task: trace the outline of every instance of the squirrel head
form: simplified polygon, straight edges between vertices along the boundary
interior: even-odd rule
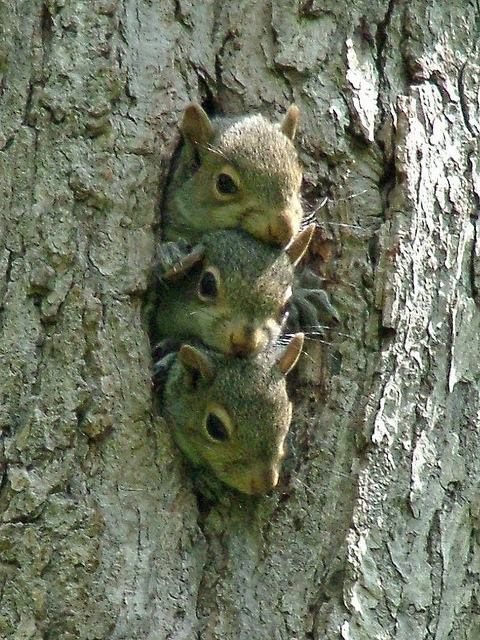
[[[224,483],[246,494],[260,494],[276,486],[285,452],[285,440],[291,422],[292,408],[287,395],[285,377],[296,364],[303,346],[303,334],[296,334],[286,347],[268,350],[253,359],[230,359],[207,349],[186,344],[181,347],[170,370],[164,393],[164,413],[178,445],[195,467],[208,467]]]
[[[298,109],[295,105],[289,108],[281,125],[273,124],[261,115],[254,115],[236,119],[222,118],[211,120],[200,106],[194,103],[186,107],[180,127],[184,144],[180,158],[178,175],[174,177],[170,192],[175,204],[175,218],[170,223],[179,225],[179,234],[189,239],[204,231],[219,228],[241,228],[263,241],[285,247],[299,231],[302,216],[302,209],[299,197],[302,175],[297,153],[292,142],[297,128]]]
[[[286,250],[266,244],[239,230],[222,230],[204,234],[201,241],[170,273],[165,274],[163,281],[165,285],[161,294],[157,311],[157,326],[162,338],[195,336],[204,343],[228,355],[244,357],[254,355],[276,340],[281,331],[291,294],[295,267],[307,249],[314,230],[313,223],[297,235]]]

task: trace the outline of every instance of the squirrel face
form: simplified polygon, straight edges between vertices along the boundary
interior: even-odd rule
[[[223,228],[241,228],[267,243],[286,246],[298,232],[302,217],[302,209],[299,196],[302,177],[297,154],[292,142],[297,126],[298,108],[291,106],[280,128],[259,115],[234,120],[226,118],[211,121],[199,105],[193,104],[187,107],[180,127],[184,144],[165,199],[165,236],[168,241],[180,238],[195,239],[205,231]]]
[[[197,337],[205,344],[231,356],[253,356],[276,340],[281,330],[291,293],[295,266],[306,251],[314,230],[313,224],[300,233],[287,250],[266,244],[241,231],[236,230],[211,232],[202,237],[201,244],[196,246],[191,254],[185,256],[185,272],[180,265],[176,265],[172,281],[165,280],[157,310],[157,328],[161,337],[183,339],[188,336]]]
[[[258,289],[250,292],[249,304],[238,304],[238,298],[235,294],[238,289],[235,281],[240,278],[241,273],[229,274],[227,270],[218,267],[212,262],[207,260],[201,272],[194,281],[198,281],[196,288],[197,307],[194,319],[203,330],[199,336],[205,344],[208,344],[229,355],[236,356],[244,356],[257,353],[269,343],[277,337],[291,292],[291,286],[280,286],[270,290],[267,295],[261,295],[262,308],[260,313],[254,306],[259,302]]]
[[[176,356],[169,373],[164,392],[164,414],[172,429],[177,444],[195,466],[210,468],[220,480],[239,491],[250,494],[262,493],[276,486],[285,452],[284,442],[291,422],[292,408],[287,395],[285,377],[295,365],[303,346],[303,334],[296,334],[284,350],[271,349],[252,359],[227,359],[218,353],[184,344]]]

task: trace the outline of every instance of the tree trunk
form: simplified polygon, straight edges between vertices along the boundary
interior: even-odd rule
[[[477,213],[480,190],[478,145],[480,64],[477,36],[480,9],[476,1],[369,0],[237,2],[78,0],[0,0],[0,413],[3,479],[0,491],[0,639],[210,640],[394,639],[477,640],[480,636],[480,444],[477,424],[480,413],[480,255]],[[184,105],[194,99],[225,115],[261,111],[275,121],[292,102],[302,110],[298,145],[305,170],[304,196],[307,209],[316,210],[319,223],[311,264],[323,277],[343,321],[340,328],[308,343],[292,391],[296,406],[289,453],[278,489],[259,500],[226,490],[218,504],[203,500],[153,403],[148,319],[142,311],[158,236],[159,201],[171,140]]]

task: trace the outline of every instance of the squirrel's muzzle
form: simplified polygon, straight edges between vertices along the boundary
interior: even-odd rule
[[[259,330],[249,326],[234,327],[230,333],[229,347],[230,355],[238,357],[243,357],[256,354],[261,349],[264,343],[262,339],[262,334]]]
[[[255,495],[263,494],[273,488],[278,484],[279,476],[278,470],[275,468],[269,468],[258,472],[246,480],[246,486],[241,490],[248,494]]]

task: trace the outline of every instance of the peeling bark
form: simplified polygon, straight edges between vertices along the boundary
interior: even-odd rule
[[[4,0],[0,5],[0,419],[2,429],[0,507],[0,637],[8,639],[308,639],[378,640],[416,638],[475,640],[480,636],[479,608],[480,350],[478,206],[480,197],[478,3],[473,1],[308,2],[160,2],[104,0]],[[220,113],[235,114],[258,110],[276,120],[293,101],[301,110],[299,149],[305,169],[305,208],[316,211],[319,223],[310,265],[324,277],[343,324],[320,341],[310,339],[292,390],[296,406],[288,459],[278,491],[258,500],[226,491],[217,503],[202,499],[152,402],[148,319],[142,311],[158,236],[159,190],[179,113],[193,99]]]

